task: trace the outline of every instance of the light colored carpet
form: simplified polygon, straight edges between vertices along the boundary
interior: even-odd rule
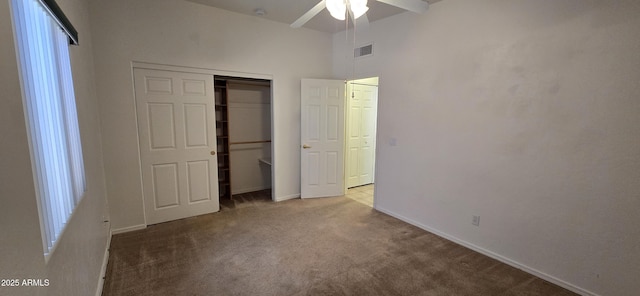
[[[548,295],[576,295],[564,289],[379,212],[367,206],[345,197],[270,202],[268,194],[253,193],[244,195],[222,204],[221,212],[151,226],[146,229],[113,236],[103,295],[293,295]]]

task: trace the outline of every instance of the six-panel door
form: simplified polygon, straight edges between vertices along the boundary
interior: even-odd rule
[[[339,196],[344,194],[344,124],[345,90],[344,81],[335,80],[303,79],[301,83],[301,198]]]
[[[348,187],[353,187],[374,183],[375,146],[377,107],[377,86],[350,84],[347,94],[348,106],[347,146],[347,183]]]
[[[134,69],[134,76],[139,139],[145,210],[147,225],[219,211],[216,146],[213,75],[142,69]]]

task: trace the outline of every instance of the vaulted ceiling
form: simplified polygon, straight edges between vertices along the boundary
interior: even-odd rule
[[[292,23],[306,12],[317,4],[321,0],[184,0],[244,14],[257,16],[274,21],[290,24]],[[302,27],[330,33],[338,32],[345,29],[345,22],[337,20],[330,16],[327,10],[325,9],[317,15]],[[405,12],[405,10],[383,3],[373,0],[368,1],[369,10],[367,16],[370,22]],[[427,0],[426,2],[432,4],[442,0]],[[255,12],[258,10],[264,11],[264,15],[260,16]]]

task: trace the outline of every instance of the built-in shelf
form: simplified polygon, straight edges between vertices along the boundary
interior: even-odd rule
[[[235,129],[232,137],[230,127],[235,128],[236,119],[240,123],[244,123],[248,118],[232,113],[238,111],[237,106],[230,102],[229,93],[234,96],[233,91],[237,89],[246,89],[247,85],[252,85],[271,88],[270,82],[265,80],[246,79],[234,77],[220,76],[216,75],[214,78],[214,88],[215,96],[214,109],[215,115],[217,159],[218,163],[217,171],[218,177],[219,198],[221,201],[225,199],[233,199],[231,187],[235,188],[240,183],[235,183],[235,180],[240,180],[247,175],[243,174],[245,166],[244,160],[249,161],[259,170],[261,174],[270,174],[271,169],[265,166],[272,166],[271,157],[260,158],[258,165],[254,162],[256,158],[266,154],[270,147],[271,140],[268,134],[257,136],[249,136],[253,133],[237,133]],[[244,156],[243,152],[236,153],[236,151],[243,151],[249,149],[260,149],[264,150],[265,154],[250,154],[250,156]],[[232,157],[230,148],[236,148],[233,155],[234,167],[232,172],[230,162]],[[243,190],[238,187],[238,191]],[[233,171],[233,179],[231,176]],[[257,108],[252,107],[252,110]]]
[[[215,93],[216,130],[218,146],[218,180],[219,194],[220,198],[228,199],[232,199],[231,186],[230,162],[229,133],[229,114],[228,105],[227,80],[214,79]]]

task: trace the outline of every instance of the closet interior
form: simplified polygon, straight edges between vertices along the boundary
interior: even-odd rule
[[[218,170],[218,178],[220,199],[232,200],[234,195],[270,189],[272,185],[271,152],[271,81],[267,80],[251,79],[235,77],[215,76],[215,99]]]

